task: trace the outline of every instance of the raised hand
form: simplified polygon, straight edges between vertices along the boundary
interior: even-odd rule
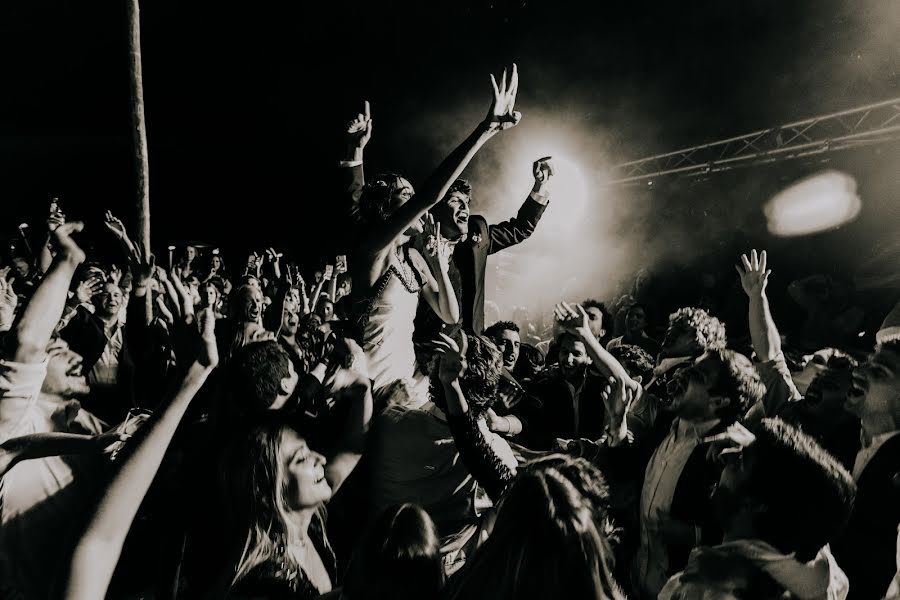
[[[453,249],[446,239],[443,238],[440,231],[440,223],[436,221],[431,213],[426,213],[424,220],[423,233],[421,234],[424,241],[424,256],[430,266],[437,266],[441,272],[447,272],[449,268],[449,264]]]
[[[534,178],[536,183],[544,184],[548,183],[550,179],[555,173],[551,155],[539,159],[533,163],[532,169]]]
[[[640,397],[643,391],[641,384],[641,376],[627,382],[615,377],[610,377],[605,388],[600,392],[606,411],[609,416],[609,440],[615,445],[626,439],[628,433],[625,418],[633,405]]]
[[[93,297],[101,292],[103,288],[104,282],[102,278],[95,276],[91,276],[79,284],[76,288],[74,297],[79,304],[89,303]]]
[[[104,224],[111,233],[121,240],[128,236],[124,225],[121,220],[116,218],[108,209],[105,214]]]
[[[554,315],[558,325],[565,331],[577,335],[579,329],[584,330],[590,330],[589,326],[590,318],[582,306],[578,305],[572,306],[565,302],[561,302],[556,305],[554,309]]]
[[[334,271],[334,267],[331,265],[326,265],[322,277],[324,281],[328,281],[332,278]]]
[[[203,366],[211,368],[215,368],[219,362],[218,348],[215,333],[215,314],[211,308],[206,308],[201,311],[199,315],[199,325],[201,344],[200,352],[196,360]]]
[[[0,270],[0,331],[6,330],[13,322],[18,301],[18,297],[12,286],[12,281],[7,281],[6,276],[9,268]]]
[[[47,222],[48,231],[52,232],[61,225],[65,223],[65,216],[55,201],[51,205],[50,211]]]
[[[712,444],[709,453],[713,457],[721,461],[726,460],[729,455],[737,455],[756,441],[755,435],[751,432],[743,425],[739,423],[734,423],[726,429],[726,431],[717,435],[708,437],[703,439],[703,443],[707,443]]]
[[[355,160],[361,160],[362,151],[371,138],[372,132],[372,122],[370,107],[370,103],[365,100],[364,107],[364,113],[358,114],[356,118],[348,123],[346,133],[347,146],[348,152],[354,152],[359,154],[359,158]]]
[[[84,252],[71,237],[72,234],[83,231],[84,226],[82,222],[69,222],[61,225],[52,232],[51,237],[60,255],[66,259],[78,265],[85,260],[86,256]]]
[[[123,274],[121,269],[117,265],[112,265],[109,271],[109,281],[117,285],[119,285],[121,281]]]
[[[514,110],[515,101],[518,87],[518,76],[517,67],[514,62],[509,82],[507,83],[506,70],[504,69],[499,87],[493,73],[491,77],[494,95],[490,108],[486,117],[485,122],[491,130],[498,131],[510,128],[518,124],[522,117],[521,113]]]
[[[467,338],[465,333],[462,334],[462,344],[459,345],[450,337],[441,332],[439,340],[435,340],[433,344],[435,351],[439,356],[439,378],[442,383],[451,383],[459,379],[467,370],[466,356],[467,346]]]
[[[749,259],[746,254],[741,256],[741,260],[743,267],[736,265],[736,269],[740,277],[742,286],[745,292],[749,296],[759,296],[764,293],[771,271],[767,269],[767,254],[765,250],[758,255],[756,250],[752,249]]]

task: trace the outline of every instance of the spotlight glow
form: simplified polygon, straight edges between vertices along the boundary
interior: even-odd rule
[[[550,205],[540,224],[540,229],[552,230],[557,233],[573,229],[580,219],[587,203],[587,183],[577,164],[564,156],[554,154],[551,161],[554,168],[554,174],[548,186],[551,197]]]
[[[857,194],[857,185],[854,178],[840,171],[830,170],[812,176],[792,185],[775,195],[763,208],[768,221],[768,229],[772,234],[784,237],[806,235],[833,229],[852,221],[857,217],[861,209],[861,200]]]

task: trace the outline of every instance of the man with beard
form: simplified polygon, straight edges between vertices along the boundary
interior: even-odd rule
[[[51,234],[58,253],[13,330],[6,334],[0,367],[0,444],[24,436],[62,433],[99,434],[103,426],[96,418],[82,410],[77,399],[90,391],[82,371],[82,358],[62,340],[51,338],[62,313],[72,276],[86,256],[70,236],[83,228],[80,222],[62,224]],[[2,597],[47,597],[53,578],[47,575],[57,572],[60,560],[71,547],[63,543],[80,512],[92,498],[105,460],[98,453],[73,457],[50,456],[18,463],[0,479],[0,580]]]
[[[722,432],[744,414],[748,406],[760,400],[764,390],[757,373],[749,359],[730,350],[722,349],[706,351],[687,368],[679,371],[669,383],[668,395],[671,401],[668,408],[675,417],[668,433],[657,446],[646,468],[639,506],[640,526],[640,544],[632,572],[634,591],[639,598],[654,598],[670,576],[684,567],[691,549],[697,545],[718,542],[720,534],[709,501],[709,491],[719,478],[721,467],[706,460],[707,448],[701,443],[704,437]],[[687,332],[675,338],[689,338]]]
[[[529,421],[539,416],[540,410],[540,402],[525,392],[522,386],[512,373],[519,359],[521,346],[519,326],[509,321],[499,321],[485,329],[485,337],[490,338],[501,352],[503,361],[503,369],[498,386],[498,397],[492,408],[488,410],[486,421],[491,431],[510,437],[522,434],[527,427]]]
[[[716,438],[724,447],[718,457],[725,464],[712,499],[723,534],[723,543],[694,550],[684,571],[670,579],[659,595],[660,600],[687,600],[739,598],[769,599],[794,598],[844,598],[847,592],[847,578],[833,558],[827,545],[843,530],[852,509],[856,487],[849,473],[810,437],[778,419],[764,419],[749,431],[737,423]]]
[[[852,473],[858,487],[857,500],[845,534],[834,546],[835,555],[850,580],[850,599],[879,599],[884,596],[894,573],[894,544],[900,519],[900,326],[900,310],[894,309],[875,338],[879,343],[874,354],[853,376],[853,386],[845,406],[847,411],[861,420],[862,428],[861,438],[862,446],[854,461]]]

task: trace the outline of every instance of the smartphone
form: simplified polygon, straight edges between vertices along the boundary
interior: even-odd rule
[[[346,255],[338,255],[336,258],[335,272],[339,273],[343,273],[347,272],[347,259]]]
[[[324,275],[325,280],[330,280],[333,274],[334,270],[334,269],[332,265],[326,265]]]

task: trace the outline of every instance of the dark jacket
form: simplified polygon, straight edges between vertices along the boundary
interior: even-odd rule
[[[848,600],[879,600],[884,597],[897,568],[895,561],[898,523],[900,525],[900,435],[896,435],[884,444],[871,459],[863,471],[857,483],[857,493],[853,511],[843,535],[831,545],[836,560],[849,579],[850,587]]]
[[[605,408],[601,394],[606,385],[602,377],[590,371],[586,374],[579,397],[578,424],[576,429],[573,395],[558,366],[551,366],[539,375],[529,387],[528,392],[540,402],[540,416],[532,419],[532,431],[529,437],[532,444],[538,448],[551,448],[557,438],[570,439],[586,438],[594,440],[603,437],[605,422]]]

